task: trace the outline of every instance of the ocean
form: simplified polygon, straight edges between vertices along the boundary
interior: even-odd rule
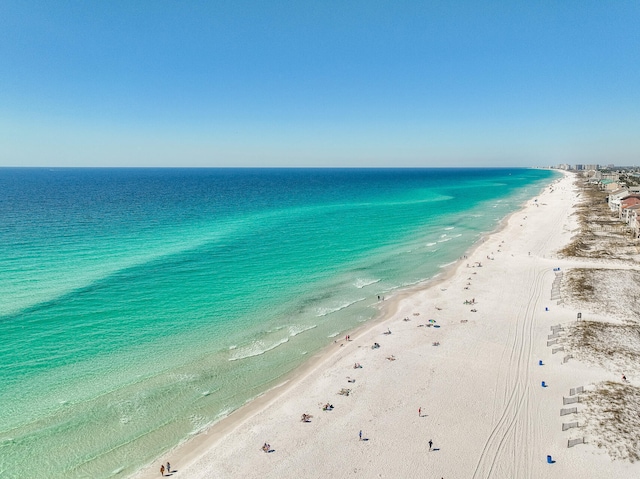
[[[275,385],[312,354],[378,314],[379,298],[434,278],[505,217],[555,179],[558,173],[540,169],[39,169],[6,168],[0,172],[0,476],[10,478],[126,477],[174,446],[206,428]]]

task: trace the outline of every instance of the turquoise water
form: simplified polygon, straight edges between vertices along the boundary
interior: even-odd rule
[[[502,219],[556,177],[552,171],[519,169],[318,170],[111,169],[1,169],[0,174],[0,366],[0,473],[2,477],[37,478],[46,470],[48,477],[124,477],[271,387],[314,352],[376,314],[377,297],[433,277]]]

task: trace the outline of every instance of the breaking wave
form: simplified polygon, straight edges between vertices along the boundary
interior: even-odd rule
[[[290,326],[289,329],[289,335],[290,337],[294,337],[306,331],[313,329],[317,327],[317,325],[313,324],[315,325],[307,326]]]
[[[354,286],[359,289],[361,289],[365,287],[370,285],[375,284],[381,281],[381,279],[376,279],[372,280],[368,279],[356,279],[355,283],[354,281]]]
[[[319,317],[323,317],[347,308],[352,305],[365,300],[367,298],[361,298],[354,301],[343,304],[337,307],[331,308],[318,308],[318,312],[317,316]]]
[[[272,344],[268,345],[262,340],[255,341],[251,346],[237,350],[237,352],[229,358],[229,361],[235,361],[265,354],[265,353],[274,349],[289,341],[289,337],[286,337]]]

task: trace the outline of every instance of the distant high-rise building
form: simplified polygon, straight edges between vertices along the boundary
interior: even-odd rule
[[[597,164],[594,164],[590,165],[586,165],[586,170],[591,170],[598,171],[599,169],[599,165]]]

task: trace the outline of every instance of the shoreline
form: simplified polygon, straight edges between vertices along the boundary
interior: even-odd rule
[[[343,356],[345,340],[343,339],[326,346],[312,356],[301,365],[285,375],[279,383],[234,411],[228,416],[182,442],[164,454],[164,457],[172,457],[174,464],[185,464],[195,463],[207,453],[212,451],[218,444],[252,418],[265,412],[289,392],[317,373],[323,366],[334,365]],[[392,321],[402,307],[402,303],[426,292],[433,290],[459,274],[465,263],[464,257],[471,257],[490,239],[506,229],[513,218],[524,211],[529,203],[547,190],[553,185],[572,176],[565,173],[562,177],[553,180],[540,188],[538,194],[522,202],[517,209],[500,220],[493,230],[482,234],[465,252],[463,257],[446,266],[435,276],[404,289],[395,291],[389,298],[381,302],[379,310],[375,317],[348,333],[356,339],[372,335],[377,328]],[[156,461],[133,473],[130,477],[137,478],[155,477],[157,474],[155,464],[160,462]]]

